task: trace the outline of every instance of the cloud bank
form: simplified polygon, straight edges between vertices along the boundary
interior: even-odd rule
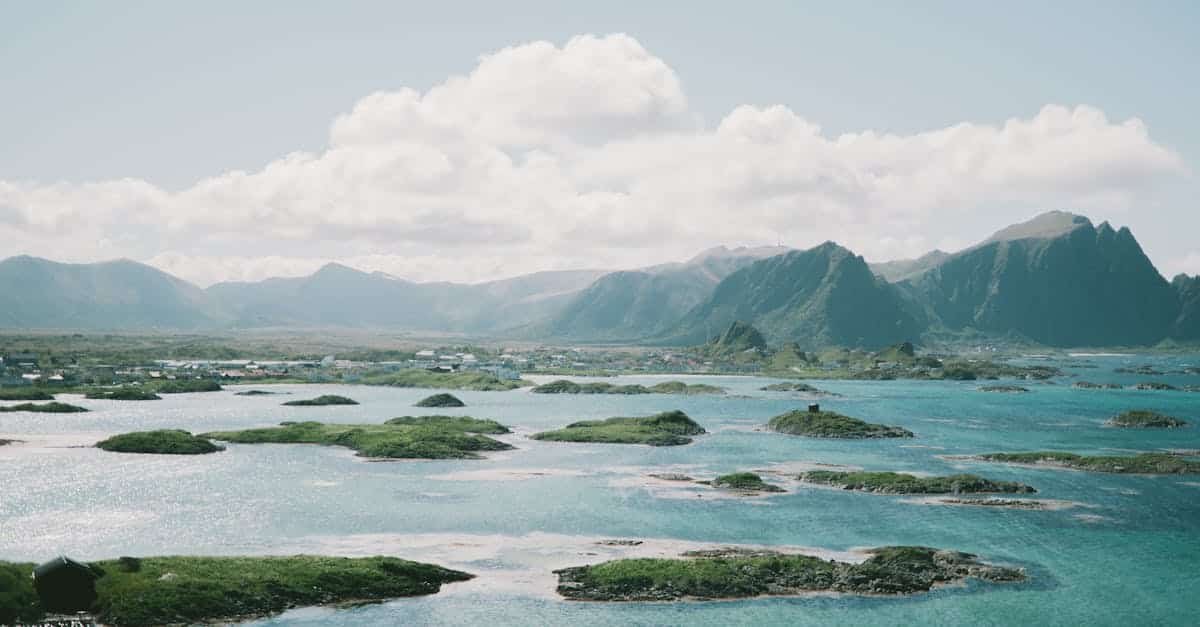
[[[1149,203],[1159,182],[1187,173],[1181,157],[1153,140],[1140,119],[1114,121],[1094,107],[1047,105],[1033,115],[996,124],[963,123],[909,135],[864,131],[833,136],[785,105],[740,105],[715,123],[706,123],[689,105],[682,82],[670,66],[627,35],[578,36],[562,45],[535,41],[483,55],[474,69],[423,92],[406,88],[369,94],[332,122],[325,151],[289,154],[252,172],[230,171],[206,178],[183,190],[167,191],[143,180],[125,179],[82,184],[0,180],[0,242],[0,256],[22,252],[82,261],[120,256],[141,259],[198,283],[308,273],[329,259],[416,280],[481,280],[546,269],[630,267],[684,258],[714,244],[777,244],[809,246],[831,238],[874,260],[918,255],[931,248],[963,246],[962,227],[975,224],[999,225],[1054,207],[1086,212],[1120,212]]]

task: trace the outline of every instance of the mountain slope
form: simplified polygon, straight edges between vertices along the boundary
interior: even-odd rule
[[[1171,336],[1177,340],[1188,341],[1200,341],[1200,275],[1190,277],[1184,274],[1179,274],[1172,280],[1172,286],[1176,289],[1180,302],[1180,311],[1172,326]]]
[[[1062,212],[1050,212],[1025,223],[1006,228],[979,245],[953,255],[901,285],[945,327],[952,330],[972,329],[992,334],[1017,333],[1032,340],[1052,346],[1123,345],[1151,345],[1166,336],[1179,310],[1178,294],[1155,269],[1127,228],[1115,230],[1105,222],[1096,228],[1087,218]]]
[[[580,341],[627,341],[657,335],[675,323],[690,309],[701,302],[724,277],[757,259],[786,251],[778,247],[728,249],[723,246],[702,252],[687,262],[661,265],[640,270],[616,272],[604,275],[565,304],[561,310],[546,322],[531,329],[529,334]]]
[[[936,249],[916,259],[895,260],[886,262],[872,263],[868,265],[873,272],[890,282],[895,282],[916,276],[936,266],[951,256],[951,254]]]
[[[694,308],[662,339],[671,343],[696,344],[707,341],[714,331],[719,331],[740,320],[752,325],[774,342],[795,341],[802,347],[847,346],[878,347],[913,338],[920,333],[921,327],[905,306],[899,293],[890,285],[873,274],[863,259],[837,244],[829,242],[812,249],[792,252],[757,261],[723,279],[706,300]]]
[[[66,264],[28,256],[19,256],[0,261],[0,326],[11,328],[43,328],[108,330],[127,329],[193,329],[211,326],[223,321],[224,317],[199,288],[149,266],[126,260],[89,264]]]

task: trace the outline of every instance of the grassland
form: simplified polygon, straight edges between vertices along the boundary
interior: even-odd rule
[[[768,430],[791,435],[825,438],[859,439],[870,438],[902,438],[913,437],[913,433],[900,427],[869,423],[831,411],[809,411],[797,410],[771,418],[767,425]]]
[[[963,474],[946,476],[918,477],[910,474],[890,472],[857,472],[811,471],[799,475],[798,479],[804,482],[866,492],[888,494],[943,494],[1034,493],[1036,489],[1020,483],[989,480],[975,475]]]
[[[692,436],[707,433],[704,429],[683,412],[676,410],[645,417],[618,417],[601,420],[583,421],[572,423],[561,429],[533,434],[532,438],[537,440],[567,442],[636,444],[655,446],[674,446],[692,443]]]
[[[185,455],[208,454],[224,450],[224,447],[212,443],[209,439],[197,436],[182,430],[154,430],[152,431],[133,432],[113,436],[97,443],[96,447],[109,452],[128,453]]]
[[[406,388],[420,388],[489,391],[508,391],[532,384],[519,380],[504,380],[484,372],[457,372],[449,373],[433,372],[422,369],[408,369],[395,372],[376,374],[362,377],[360,383],[367,385],[388,386]]]
[[[32,403],[23,403],[15,405],[5,406],[0,406],[0,412],[24,412],[47,413],[81,413],[90,411],[86,408],[70,404],[52,401],[47,403],[40,404]]]
[[[481,452],[509,450],[512,446],[488,437],[482,433],[501,433],[497,428],[507,429],[493,421],[483,421],[462,417],[431,416],[416,418],[399,418],[389,424],[373,425],[324,424],[317,422],[286,422],[277,427],[206,433],[202,437],[242,444],[278,443],[295,444],[312,444],[350,448],[363,457],[393,459],[478,459]]]
[[[437,593],[442,584],[469,580],[473,575],[432,565],[388,557],[351,558],[308,556],[274,557],[177,557],[126,558],[92,563],[91,567],[100,575],[96,582],[97,600],[92,610],[100,623],[122,625],[192,624],[234,621],[271,615],[290,608],[350,602],[373,601]],[[0,562],[0,624],[39,621],[45,616],[29,576],[35,564]]]
[[[1167,453],[1145,453],[1129,456],[1087,456],[1058,451],[1039,451],[1037,452],[1005,453],[990,453],[978,455],[973,458],[980,460],[1015,464],[1067,468],[1094,472],[1132,474],[1200,474],[1200,462]]]
[[[617,385],[606,382],[600,382],[578,383],[567,380],[556,380],[556,381],[535,387],[530,391],[540,394],[608,394],[623,395],[668,394],[690,395],[699,394],[719,394],[724,393],[724,389],[719,387],[705,384],[688,384],[678,381],[668,381],[646,386],[639,384]]]

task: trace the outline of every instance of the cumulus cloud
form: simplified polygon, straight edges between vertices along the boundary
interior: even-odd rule
[[[1140,119],[1113,121],[1095,107],[1048,105],[1031,116],[997,124],[965,123],[908,135],[864,131],[833,136],[789,107],[742,105],[709,126],[690,108],[680,79],[668,65],[627,35],[575,37],[561,46],[542,41],[513,46],[481,57],[473,70],[422,92],[406,88],[369,94],[332,123],[325,151],[287,155],[252,172],[222,172],[175,193],[137,179],[66,185],[0,181],[0,235],[19,243],[0,254],[23,252],[82,260],[118,254],[142,259],[197,282],[307,273],[331,259],[412,279],[479,280],[543,269],[578,267],[628,267],[684,258],[715,244],[786,244],[805,247],[832,238],[874,260],[914,255],[962,237],[953,228],[984,212],[1013,222],[1050,207],[1118,213],[1153,196],[1157,182],[1186,172],[1180,156],[1154,141]]]

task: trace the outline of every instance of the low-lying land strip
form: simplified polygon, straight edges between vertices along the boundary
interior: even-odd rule
[[[818,470],[803,473],[797,478],[802,482],[835,487],[850,490],[884,494],[935,494],[1036,493],[1035,489],[1027,485],[1015,482],[995,481],[974,475],[964,474],[945,476],[919,477],[911,474],[890,472],[843,472]]]
[[[954,583],[973,578],[994,582],[1012,582],[1026,579],[1022,570],[985,564],[970,554],[923,547],[886,547],[872,550],[869,558],[858,564],[824,560],[817,557],[761,551],[703,552],[697,557],[624,559],[554,571],[559,576],[558,593],[567,599],[618,602],[748,598],[763,595],[794,595],[813,592],[833,592],[853,594],[894,595],[926,592],[938,585]]]
[[[409,369],[365,376],[361,380],[361,384],[409,388],[451,389],[479,391],[507,391],[530,385],[530,383],[522,380],[501,379],[488,373],[480,372],[433,372],[422,369]]]
[[[351,448],[363,457],[391,459],[479,459],[481,452],[513,449],[511,445],[488,437],[482,433],[502,433],[508,430],[494,421],[460,417],[430,416],[414,418],[399,418],[382,425],[355,424],[324,424],[317,422],[285,422],[276,427],[206,433],[200,437],[241,444],[273,443],[314,444]]]
[[[1106,422],[1108,426],[1127,428],[1177,428],[1187,426],[1187,422],[1181,419],[1148,410],[1130,410],[1117,415]]]
[[[617,385],[606,382],[577,383],[569,380],[558,380],[535,387],[530,391],[540,394],[606,394],[629,395],[656,394],[678,394],[682,395],[705,394],[723,394],[725,389],[707,384],[689,384],[678,381],[667,381],[648,386],[639,384]]]
[[[1145,453],[1129,456],[1085,456],[1067,452],[1055,451],[1040,451],[1038,452],[1004,453],[989,453],[968,457],[971,459],[1025,465],[1075,469],[1096,472],[1132,474],[1200,474],[1200,461],[1189,460],[1182,456],[1165,453]]]
[[[438,393],[425,398],[416,403],[415,406],[420,407],[464,407],[466,403],[452,394],[446,393]]]
[[[75,413],[88,412],[89,410],[83,407],[65,403],[52,401],[47,403],[40,404],[34,403],[23,403],[15,405],[5,406],[0,406],[0,412],[25,412],[48,413]]]
[[[336,395],[322,395],[315,398],[289,401],[282,403],[285,406],[325,406],[348,405],[358,405],[358,402],[347,397]]]

